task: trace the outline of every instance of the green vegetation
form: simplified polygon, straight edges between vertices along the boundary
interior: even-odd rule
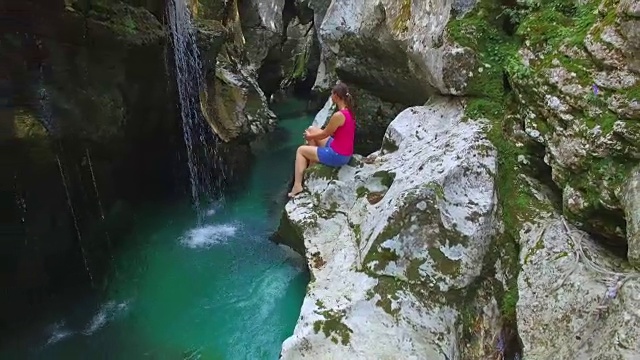
[[[394,26],[394,30],[401,32],[406,32],[408,29],[408,23],[411,17],[411,10],[412,0],[402,0],[400,11],[397,18],[395,19]]]
[[[393,302],[398,301],[399,297],[398,292],[404,288],[404,284],[396,278],[389,276],[379,276],[377,285],[367,293],[367,297],[370,301],[377,294],[380,298],[375,304],[380,307],[388,314],[395,318],[399,315],[400,308],[393,308]]]
[[[382,185],[388,188],[390,188],[393,183],[394,179],[395,181],[396,174],[392,172],[384,171],[376,171],[372,176],[380,179]]]
[[[365,186],[361,186],[356,189],[356,191],[357,197],[360,198],[365,197],[369,192],[369,191]]]
[[[343,321],[345,315],[343,311],[325,310],[317,313],[323,316],[326,320],[321,320],[315,321],[313,326],[315,334],[322,331],[326,337],[336,344],[340,343],[346,347],[349,343],[351,334],[353,332]]]
[[[428,249],[428,252],[434,263],[439,272],[444,275],[454,278],[458,277],[461,272],[461,261],[449,259],[439,248],[434,246]]]
[[[330,167],[320,164],[316,164],[311,166],[306,169],[305,174],[308,177],[306,178],[313,177],[320,179],[331,180],[337,180],[338,176],[339,169]]]
[[[399,148],[397,144],[391,139],[385,136],[382,143],[381,148],[382,152],[385,154],[392,153],[398,150]]]

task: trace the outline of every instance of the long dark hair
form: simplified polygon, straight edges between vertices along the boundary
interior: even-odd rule
[[[349,90],[348,86],[343,82],[339,82],[332,88],[332,93],[345,102],[346,105],[349,110],[354,111],[354,107],[353,109],[354,104],[353,97]]]

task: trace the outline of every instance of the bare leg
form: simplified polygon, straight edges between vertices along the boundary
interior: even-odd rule
[[[296,153],[295,168],[294,184],[288,196],[292,198],[298,194],[303,191],[302,182],[304,171],[308,166],[309,162],[318,162],[317,147],[313,146],[303,145],[298,148]]]
[[[324,138],[326,139],[318,140],[309,140],[307,141],[307,145],[313,146],[322,147],[326,146],[326,144],[329,138]],[[311,135],[315,135],[323,130],[319,128],[314,126],[311,126],[307,129]]]

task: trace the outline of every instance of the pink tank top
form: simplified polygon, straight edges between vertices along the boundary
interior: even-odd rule
[[[329,146],[337,153],[341,155],[347,156],[351,156],[353,154],[355,133],[355,120],[350,110],[345,108],[339,111],[344,115],[345,119],[344,124],[336,129],[333,135],[333,140]]]

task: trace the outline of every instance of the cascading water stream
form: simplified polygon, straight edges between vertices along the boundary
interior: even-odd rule
[[[187,148],[188,164],[190,176],[192,201],[199,219],[203,218],[202,203],[205,199],[213,200],[212,176],[215,171],[218,178],[224,178],[224,171],[218,162],[216,151],[217,140],[210,129],[205,123],[201,111],[199,95],[203,85],[202,69],[190,12],[185,0],[170,0],[167,9],[173,47],[176,79],[180,104],[184,140]],[[214,154],[208,153],[211,148]]]
[[[100,212],[101,220],[104,224],[105,218],[103,207],[101,202],[96,180],[91,159],[89,149],[85,147],[87,160],[88,163],[93,185],[99,210]],[[113,249],[110,238],[109,233],[105,227],[105,235],[107,243],[109,253],[112,261],[115,261],[113,254]]]
[[[57,138],[59,134],[58,128],[53,119],[54,119],[50,104],[49,96],[44,83],[44,65],[40,63],[37,94],[40,114],[39,118],[43,126],[49,134],[55,138]],[[55,155],[56,160],[65,192],[67,204],[71,213],[85,267],[92,286],[94,286],[93,276],[88,263],[87,256],[83,243],[80,229],[67,182],[67,178],[65,174],[63,165],[59,155]],[[62,145],[59,141],[60,150],[62,150]],[[37,43],[40,46],[39,40]]]
[[[65,174],[63,168],[61,161],[58,155],[56,155],[56,159],[65,191],[67,202],[69,208],[74,222],[74,226],[76,231],[85,267],[87,271],[92,287],[94,284],[93,277],[88,264],[86,252],[84,248],[81,234],[78,223],[77,218],[70,195]]]
[[[23,195],[22,195],[18,185],[19,184],[17,174],[14,174],[14,186],[15,198],[16,204],[20,211],[20,220],[23,228],[26,232],[26,221],[27,207],[26,200]],[[25,233],[25,245],[27,245],[28,239],[28,235],[27,237]]]

